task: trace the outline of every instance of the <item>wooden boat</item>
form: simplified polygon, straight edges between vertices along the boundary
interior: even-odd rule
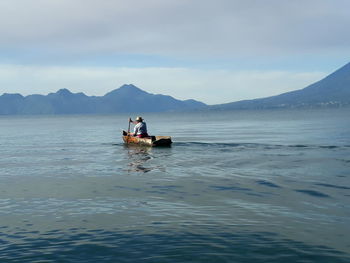
[[[123,131],[123,141],[127,144],[139,145],[144,146],[153,146],[151,147],[160,146],[170,146],[172,143],[171,137],[169,136],[152,136],[141,138],[133,136],[129,134],[125,131]]]

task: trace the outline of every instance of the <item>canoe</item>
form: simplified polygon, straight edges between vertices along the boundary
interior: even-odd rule
[[[169,136],[152,136],[141,138],[130,135],[128,135],[128,133],[124,131],[123,132],[123,141],[127,144],[138,145],[155,147],[156,146],[170,146],[172,143],[171,137]]]

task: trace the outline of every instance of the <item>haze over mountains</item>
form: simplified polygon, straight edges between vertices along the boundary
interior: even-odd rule
[[[323,79],[303,89],[281,94],[276,96],[258,99],[241,101],[224,104],[209,106],[201,102],[194,100],[178,100],[170,96],[149,93],[142,90],[133,85],[125,85],[102,96],[88,96],[83,93],[72,93],[66,89],[61,89],[55,93],[51,93],[47,95],[35,95],[23,96],[19,94],[3,94],[0,98],[0,115],[35,114],[104,114],[128,112],[156,112],[179,111],[208,110],[261,109],[292,108],[346,107],[350,105],[350,63],[349,63]]]
[[[211,109],[229,110],[240,109],[265,109],[288,108],[310,108],[341,107],[350,106],[350,63],[347,64],[318,82],[312,84],[303,89],[285,93],[275,96],[251,100],[247,100],[211,106]]]

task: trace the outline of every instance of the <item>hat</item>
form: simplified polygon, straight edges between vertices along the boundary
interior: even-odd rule
[[[142,117],[136,117],[136,121],[138,121],[142,122],[143,121]]]

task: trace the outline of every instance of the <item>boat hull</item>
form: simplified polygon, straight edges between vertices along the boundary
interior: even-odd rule
[[[169,136],[151,136],[143,138],[135,137],[136,136],[126,135],[125,134],[121,137],[123,137],[123,141],[127,144],[137,145],[144,146],[149,146],[153,147],[160,146],[170,146],[172,143],[171,137]]]

